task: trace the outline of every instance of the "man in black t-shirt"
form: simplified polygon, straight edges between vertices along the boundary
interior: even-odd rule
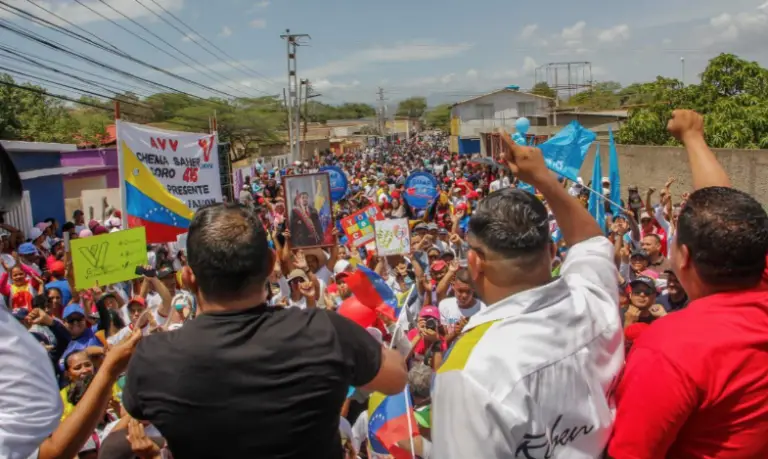
[[[253,211],[236,204],[217,204],[198,211],[190,226],[188,238],[188,266],[184,268],[183,281],[197,296],[200,316],[176,331],[148,336],[141,341],[134,354],[127,372],[123,400],[126,409],[135,418],[151,422],[165,436],[175,459],[226,457],[239,458],[341,458],[342,452],[338,431],[340,411],[350,385],[391,394],[403,391],[407,377],[404,361],[398,352],[385,349],[360,326],[334,313],[322,310],[276,309],[266,305],[266,280],[273,267],[276,255],[268,248],[265,232]]]

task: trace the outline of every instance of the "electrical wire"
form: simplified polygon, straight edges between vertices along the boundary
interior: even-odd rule
[[[4,19],[0,18],[0,29],[7,30],[15,34],[53,50],[65,53],[70,56],[75,57],[99,68],[106,69],[125,77],[131,79],[150,85],[163,91],[172,92],[185,95],[192,98],[207,101],[209,100],[189,93],[136,75],[135,74],[101,62],[86,55],[73,50],[55,41],[50,40],[42,36],[20,26],[17,26]],[[221,92],[201,84],[177,75],[171,73],[133,57],[129,55],[121,56],[133,62],[167,74],[193,85],[216,92]],[[0,4],[4,2],[0,0]]]
[[[71,78],[77,81],[84,81],[114,92],[118,94],[126,92],[126,90],[117,86],[113,86],[93,80],[84,77],[60,70],[56,67],[49,66],[37,60],[21,54],[12,49],[8,49],[4,46],[0,44],[0,52],[5,53],[8,59],[34,67],[38,67],[51,72]],[[130,92],[145,97],[153,95],[142,89]],[[124,83],[101,76],[97,77],[120,85]],[[55,65],[76,70],[75,67],[54,63]]]
[[[145,5],[141,0],[134,0],[138,3],[168,25],[172,27],[184,36],[189,36],[190,40],[199,46],[214,57],[219,58],[219,57],[200,44],[194,37],[198,37],[214,49],[238,65],[235,67],[232,63],[222,60],[225,64],[239,71],[249,77],[254,76],[242,70],[243,68],[250,71],[253,74],[272,85],[278,85],[276,83],[261,73],[239,62],[225,51],[207,39],[204,35],[200,34],[194,29],[160,4],[155,0],[149,0],[153,3],[161,10],[167,14],[190,31],[194,35],[188,35],[168,21],[159,14]]]
[[[247,97],[257,97],[232,86],[226,83],[227,77],[209,68],[158,35],[146,27],[123,13],[103,0],[97,0],[122,17],[149,34],[159,41],[172,49],[209,73],[206,73],[193,67],[180,59],[175,55],[161,48],[145,38],[133,32],[114,21],[104,16],[85,4],[80,0],[75,0],[75,2],[134,36],[193,70],[202,73],[216,82],[217,77],[223,79],[222,85],[232,90],[243,94]],[[213,78],[210,74],[216,75]]]
[[[32,22],[40,24],[109,53],[177,79],[193,86],[231,98],[235,98],[235,96],[202,84],[146,62],[122,51],[116,50],[50,22],[24,10],[15,7],[2,0],[0,0],[0,8],[22,17]],[[106,68],[129,78],[139,80],[157,87],[161,87],[168,91],[182,93],[198,99],[206,100],[202,98],[154,81],[139,77],[131,73],[98,61],[82,53],[77,52],[55,41],[42,36],[23,27],[16,25],[5,19],[0,18],[0,28],[4,29],[47,47],[79,58],[102,68]]]
[[[22,71],[7,67],[0,66],[0,70],[34,80],[39,81],[66,89],[85,94],[109,99],[115,101],[144,108],[152,108],[149,105],[138,102],[127,101],[122,99],[118,99],[114,97],[108,96],[86,89],[70,85],[46,78],[38,76]]]
[[[42,6],[37,3],[33,0],[25,0],[28,2],[47,13],[51,15],[56,17],[74,28],[81,31],[94,38],[98,40],[117,51],[120,51],[116,46],[110,43],[106,40],[91,32],[73,23],[65,18]]]
[[[9,87],[61,100],[80,105],[102,110],[109,112],[114,112],[113,108],[106,107],[96,104],[73,98],[59,94],[51,93],[43,89],[21,85],[0,80],[0,85]],[[197,131],[206,129],[205,125],[192,125],[171,120],[164,121],[162,123],[171,124],[197,130]],[[116,100],[121,103],[131,104],[123,100]],[[208,122],[206,119],[205,121],[206,125]],[[109,97],[103,96],[105,98]],[[190,119],[194,121],[195,119]]]

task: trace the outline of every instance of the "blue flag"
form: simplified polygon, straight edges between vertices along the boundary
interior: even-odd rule
[[[535,195],[537,193],[536,192],[535,188],[531,185],[527,183],[520,180],[518,180],[517,184],[517,188],[518,188],[531,194]]]
[[[623,212],[619,205],[621,202],[621,186],[618,159],[618,155],[611,128],[609,128],[609,160],[610,200],[614,202],[611,205],[611,210],[614,216],[617,216]]]
[[[596,134],[583,127],[576,121],[572,122],[551,138],[539,146],[545,159],[546,164],[549,169],[570,180],[576,182],[578,178],[579,172],[591,144],[595,140]],[[600,178],[592,184],[600,185]]]
[[[601,193],[601,184],[602,176],[599,145],[598,143],[596,150],[593,168],[592,181],[591,185],[595,190],[590,193],[588,204],[588,208],[589,212],[595,219],[603,232],[605,232],[605,208],[604,199]]]

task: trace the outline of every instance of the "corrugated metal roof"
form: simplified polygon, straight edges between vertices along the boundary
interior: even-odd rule
[[[503,92],[507,92],[519,94],[528,95],[533,97],[540,98],[548,100],[555,100],[551,98],[530,93],[506,88],[501,89],[497,90],[461,101],[454,103],[453,106],[464,104],[487,96],[492,95]]]

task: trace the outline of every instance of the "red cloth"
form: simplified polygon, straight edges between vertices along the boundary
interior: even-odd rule
[[[424,355],[426,351],[426,346],[424,340],[422,339],[415,345],[414,350],[414,354]],[[407,337],[409,341],[413,340],[419,332],[418,329],[413,328],[407,333]],[[444,352],[447,350],[447,345],[445,340],[441,338],[441,351]]]
[[[634,343],[616,391],[617,415],[608,452],[613,459],[704,458],[768,458],[768,324],[768,290],[763,285],[753,290],[712,295],[691,302],[688,307],[665,317],[646,329]]]

